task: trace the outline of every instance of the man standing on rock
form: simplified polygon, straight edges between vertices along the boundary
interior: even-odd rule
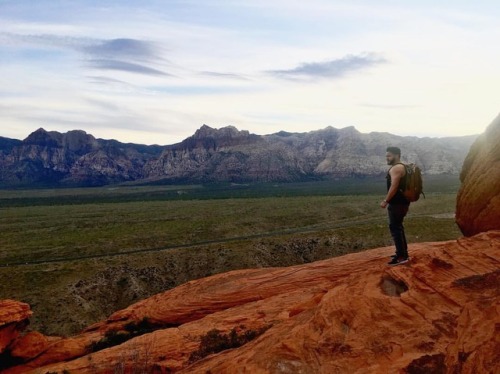
[[[388,147],[386,151],[386,156],[387,164],[391,166],[386,176],[387,182],[387,193],[386,197],[380,204],[381,208],[387,208],[389,219],[389,227],[396,249],[396,253],[388,264],[392,266],[402,264],[408,262],[409,258],[407,248],[407,243],[404,230],[403,221],[409,209],[409,203],[401,191],[405,189],[405,181],[406,171],[405,166],[400,162],[401,150],[397,147]]]

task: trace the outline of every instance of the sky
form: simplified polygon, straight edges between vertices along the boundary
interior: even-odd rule
[[[500,1],[384,0],[377,1],[295,0],[145,0],[141,1],[55,0],[0,0],[0,136],[23,139],[38,128],[62,132],[81,129],[99,138],[146,144],[173,144],[191,135],[204,124],[217,128],[231,125],[258,134],[268,134],[280,131],[307,132],[325,128],[354,126],[361,132],[388,132],[399,135],[441,137],[480,134],[500,112],[500,22]]]

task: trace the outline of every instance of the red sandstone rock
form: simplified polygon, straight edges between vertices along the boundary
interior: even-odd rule
[[[12,300],[0,300],[0,353],[2,353],[11,343],[14,340],[18,337],[20,332],[25,328],[32,313],[28,304]]]
[[[491,373],[500,372],[499,310],[500,292],[500,231],[492,231],[469,238],[439,243],[422,243],[410,245],[411,264],[390,268],[386,263],[394,248],[382,248],[298,266],[234,271],[190,282],[142,301],[114,314],[106,321],[92,326],[79,336],[59,341],[57,347],[50,348],[34,361],[5,371],[5,373],[40,372],[100,373],[131,372],[147,368],[155,372],[214,373]],[[191,354],[199,348],[201,338],[213,328],[227,334],[231,331],[266,330],[263,334],[240,347],[219,352],[193,363],[188,362]],[[88,354],[84,348],[89,342],[100,339],[105,331],[114,329],[122,332],[132,323],[138,323],[145,317],[159,329],[131,339],[119,345]],[[58,361],[50,365],[43,364]]]
[[[38,332],[30,332],[25,335],[19,338],[14,342],[9,350],[12,357],[20,358],[26,360],[34,358],[43,352],[48,348],[49,344],[48,338]]]
[[[457,199],[456,221],[465,236],[470,236],[484,231],[500,229],[500,114],[481,136],[473,144],[464,162],[461,174],[462,185],[458,194]]]
[[[42,367],[54,363],[58,363],[84,356],[88,353],[88,348],[92,342],[100,339],[102,337],[99,334],[93,333],[91,334],[84,334],[71,338],[61,339],[50,339],[52,340],[41,354],[32,360],[24,364],[3,371],[2,373],[24,373],[34,368]]]

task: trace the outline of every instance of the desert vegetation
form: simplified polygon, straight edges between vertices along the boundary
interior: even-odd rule
[[[263,333],[272,326],[267,326],[254,330],[245,328],[245,326],[240,326],[238,329],[234,328],[227,334],[216,329],[208,331],[205,335],[201,336],[199,348],[190,355],[189,362],[193,363],[209,355],[229,349],[237,348],[241,346],[263,334]]]
[[[147,317],[138,322],[132,322],[125,325],[123,330],[114,330],[112,329],[107,331],[102,339],[94,342],[88,347],[89,352],[94,352],[120,344],[133,338],[153,331],[159,327],[152,324]]]

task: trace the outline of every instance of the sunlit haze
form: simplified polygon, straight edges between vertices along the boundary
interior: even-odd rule
[[[97,137],[137,143],[173,144],[189,136],[203,124],[218,128],[229,125],[258,134],[267,134],[279,131],[306,132],[331,126],[339,128],[353,125],[361,132],[377,131],[419,136],[455,136],[481,133],[500,111],[500,52],[499,1],[397,1],[265,0],[79,1],[0,1],[0,136],[23,139],[38,128],[63,132],[80,128]]]

